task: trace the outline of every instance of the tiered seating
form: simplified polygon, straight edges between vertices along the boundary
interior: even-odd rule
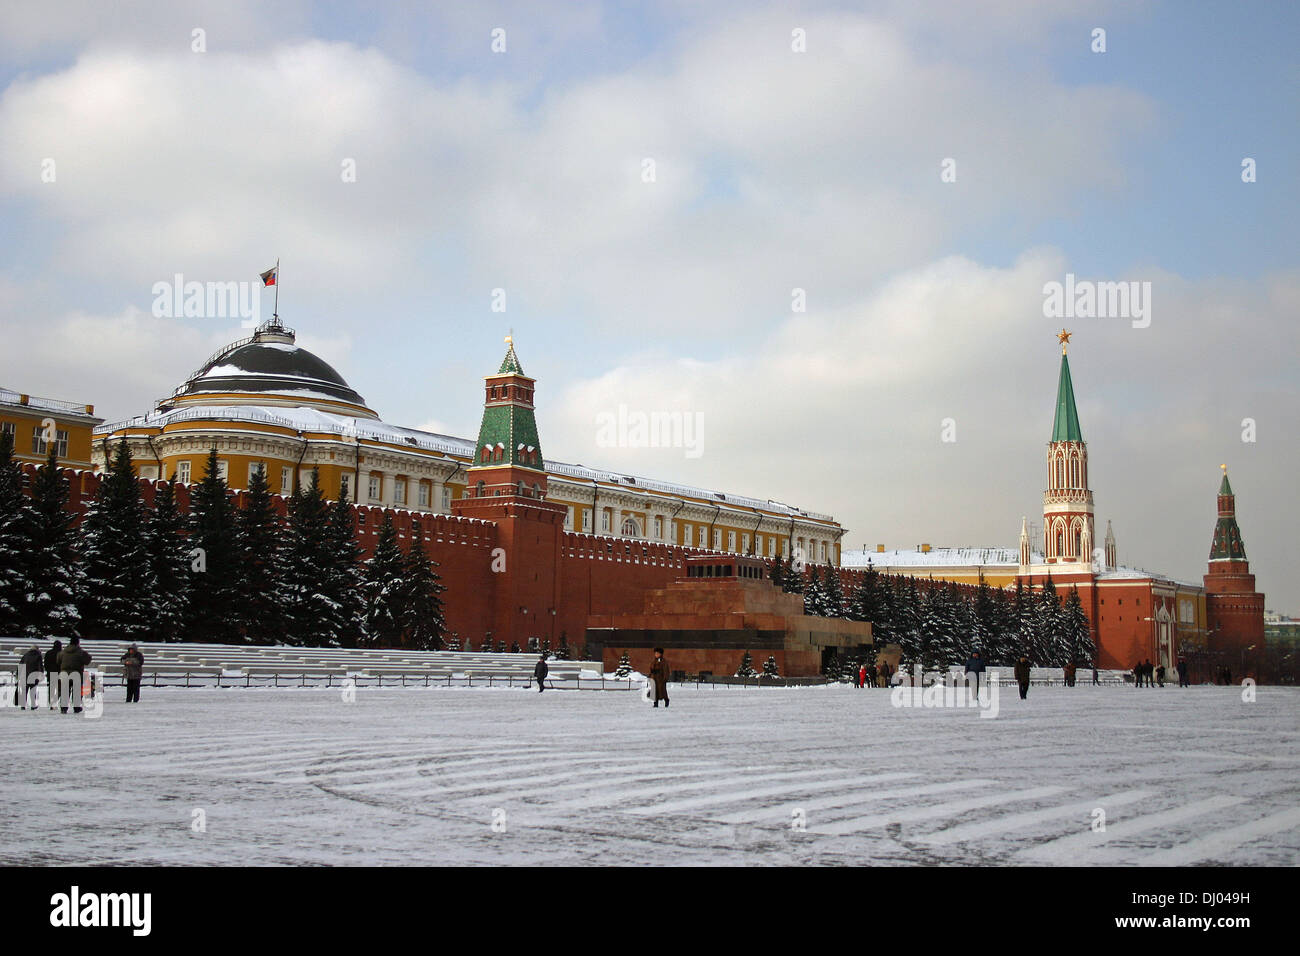
[[[350,677],[357,686],[379,686],[504,683],[512,687],[530,682],[537,656],[529,653],[503,654],[476,652],[426,652],[398,649],[359,649],[137,642],[145,660],[144,685],[228,686],[340,686]],[[129,642],[117,640],[88,640],[81,643],[92,656],[91,668],[101,671],[110,687],[122,683],[120,659]],[[548,685],[575,684],[582,673],[584,689],[599,676],[600,663],[550,659]],[[18,658],[34,642],[17,638],[0,638],[0,669],[16,671]],[[44,655],[51,642],[35,642]]]

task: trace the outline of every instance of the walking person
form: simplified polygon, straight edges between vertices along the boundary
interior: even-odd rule
[[[1021,700],[1026,699],[1029,688],[1031,671],[1030,664],[1026,655],[1022,655],[1013,668],[1013,674],[1018,684]]]
[[[538,689],[539,693],[543,692],[545,688],[545,680],[549,672],[549,669],[545,659],[545,654],[540,656],[534,670],[534,677],[538,684]]]
[[[1098,668],[1096,662],[1092,666],[1092,682],[1094,686],[1099,685],[1099,675]]]
[[[1179,687],[1189,687],[1190,683],[1188,677],[1188,666],[1185,658],[1180,658],[1177,663],[1176,667],[1179,678]]]
[[[973,674],[974,677],[974,691],[977,698],[979,693],[981,676],[985,669],[985,664],[982,659],[979,650],[973,650],[965,665],[965,669],[968,685]]]
[[[136,644],[132,643],[120,659],[123,669],[123,674],[127,690],[126,702],[139,702],[140,687],[142,678],[143,657]]]
[[[61,641],[56,639],[53,643],[50,650],[44,655],[44,668],[46,677],[48,706],[50,710],[54,709],[58,694],[56,686],[59,672],[59,661],[63,646]]]
[[[862,690],[866,685],[866,665],[863,664],[859,667],[857,679],[857,687]]]
[[[665,709],[669,706],[668,687],[667,689],[669,672],[668,665],[664,657],[664,648],[654,648],[654,660],[650,669],[650,677],[653,683],[654,707],[658,707],[660,699],[664,702]]]
[[[18,685],[16,689],[21,698],[21,709],[27,710],[29,703],[32,710],[37,709],[37,702],[38,690],[43,670],[43,663],[42,656],[37,646],[33,646],[21,655],[18,674]]]
[[[67,713],[70,698],[74,713],[82,713],[82,686],[84,670],[93,657],[81,647],[79,637],[72,636],[67,647],[62,650],[59,656],[59,703],[61,713]]]
[[[1156,672],[1157,685],[1163,689],[1166,673],[1166,669],[1163,663],[1157,667]]]

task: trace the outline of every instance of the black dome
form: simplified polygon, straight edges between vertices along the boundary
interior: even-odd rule
[[[290,334],[256,335],[254,341],[217,354],[176,391],[176,397],[214,392],[288,393],[307,392],[323,397],[365,406],[365,400],[350,387],[334,368],[313,353],[296,345]]]

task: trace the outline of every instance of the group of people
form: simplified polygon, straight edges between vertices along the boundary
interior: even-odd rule
[[[884,660],[873,667],[864,663],[860,665],[854,685],[859,688],[870,687],[889,687],[896,670]]]
[[[1164,686],[1167,674],[1167,670],[1163,663],[1157,666],[1149,658],[1134,666],[1133,672],[1135,687]],[[1186,660],[1180,658],[1176,665],[1176,671],[1178,675],[1180,687],[1190,687],[1189,670]]]
[[[72,636],[66,648],[60,640],[53,641],[51,648],[42,655],[38,647],[34,645],[19,656],[19,678],[15,688],[15,704],[24,709],[37,710],[41,674],[45,675],[48,705],[51,710],[57,705],[62,713],[68,713],[70,705],[73,713],[82,713],[82,677],[93,656],[81,646],[79,637]],[[137,645],[132,643],[120,659],[127,691],[126,702],[139,702],[144,658]]]

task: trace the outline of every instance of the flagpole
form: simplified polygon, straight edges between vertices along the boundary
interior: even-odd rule
[[[280,260],[278,256],[275,274],[275,300],[273,308],[273,318],[277,327],[279,326],[278,315],[278,293],[280,285]]]

